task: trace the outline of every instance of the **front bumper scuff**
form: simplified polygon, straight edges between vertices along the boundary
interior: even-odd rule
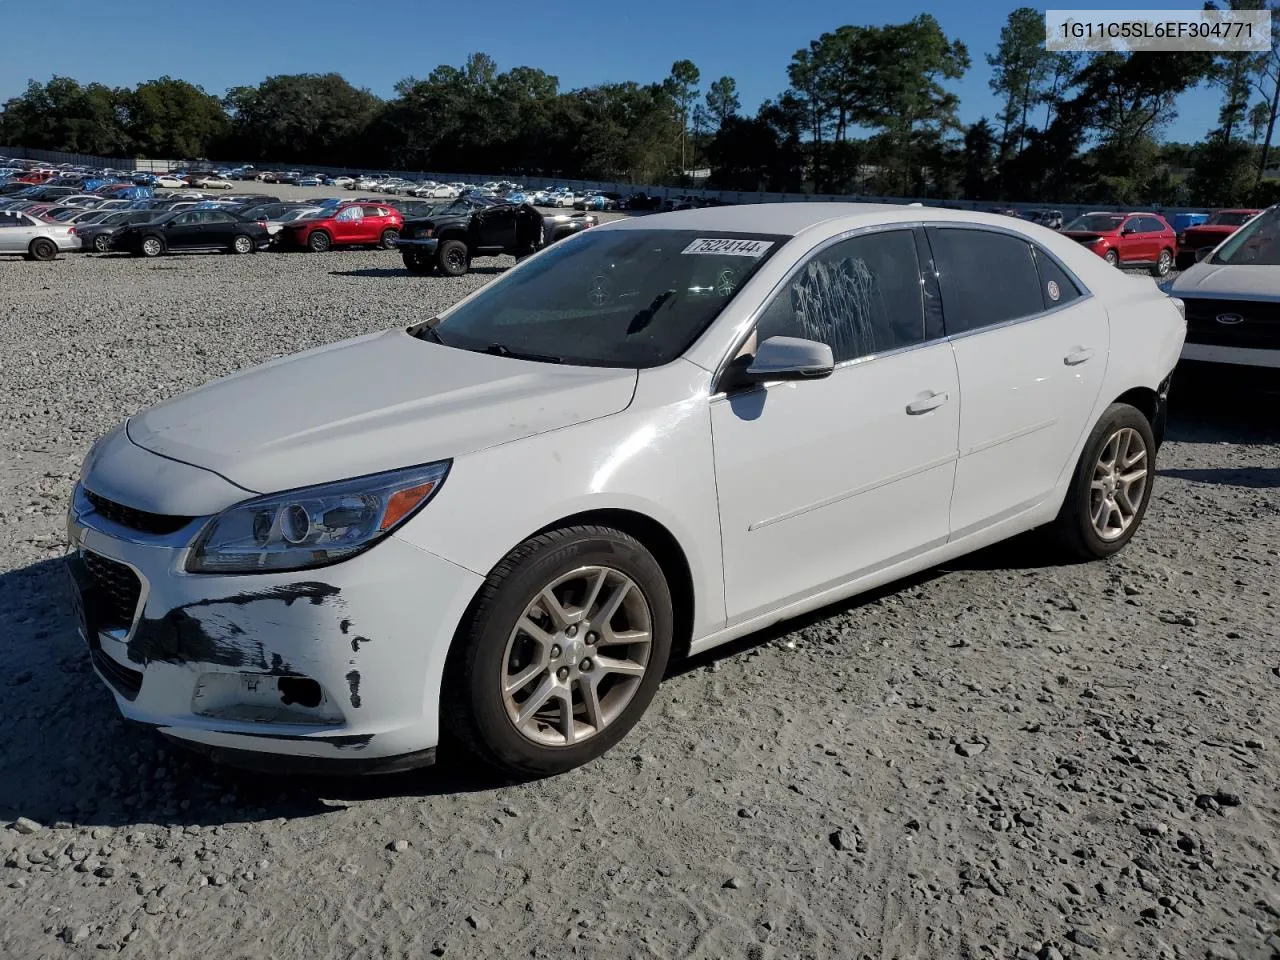
[[[453,633],[483,578],[393,536],[347,561],[306,572],[226,575],[184,573],[188,545],[203,519],[168,537],[145,537],[121,527],[95,512],[78,486],[67,523],[72,552],[67,558],[80,633],[89,650],[95,671],[112,692],[123,715],[193,748],[244,767],[246,755],[311,762],[330,761],[351,773],[423,765],[437,744],[440,676]],[[132,621],[124,623],[119,592],[103,601],[86,569],[86,559],[104,563],[137,576],[137,599]],[[283,683],[315,682],[315,702],[299,702]],[[104,604],[114,612],[114,621],[105,622]]]

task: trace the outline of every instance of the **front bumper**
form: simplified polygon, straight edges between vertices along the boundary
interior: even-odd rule
[[[398,249],[417,252],[431,256],[435,254],[439,244],[439,240],[435,238],[421,238],[423,239],[399,237],[393,242],[393,246]]]
[[[96,511],[78,485],[67,521],[72,552],[67,558],[79,628],[96,672],[113,694],[121,713],[195,749],[241,765],[256,755],[272,768],[336,766],[354,773],[429,763],[437,743],[440,681],[449,644],[482,578],[393,536],[354,558],[328,567],[292,573],[222,575],[184,573],[189,544],[208,518],[198,518],[173,534],[157,536],[124,527]]]
[[[1280,349],[1272,349],[1191,343],[1185,343],[1181,355],[1181,360],[1196,361],[1214,364],[1223,364],[1274,369],[1280,369]]]

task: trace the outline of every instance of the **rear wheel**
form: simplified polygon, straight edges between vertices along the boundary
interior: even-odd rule
[[[448,240],[440,244],[437,253],[437,264],[441,273],[447,276],[456,277],[465,275],[469,267],[469,259],[466,244],[456,240]]]
[[[53,260],[57,254],[57,247],[54,242],[46,238],[37,238],[30,243],[29,250],[30,256],[34,259],[40,261],[46,261]]]
[[[231,250],[237,254],[246,254],[251,253],[254,249],[254,243],[251,237],[242,234],[235,237],[232,243]]]
[[[93,251],[101,253],[109,252],[110,247],[110,240],[108,236],[104,234],[100,234],[93,240]]]
[[[387,229],[381,233],[379,245],[382,249],[393,249],[397,240],[399,239],[399,231],[394,229]]]
[[[309,235],[308,242],[308,246],[311,251],[319,253],[328,251],[331,248],[332,242],[330,235],[326,232],[322,230],[316,230]]]
[[[672,600],[662,569],[644,545],[625,533],[603,526],[574,526],[539,535],[520,545],[496,566],[479,593],[472,616],[449,654],[442,717],[446,729],[465,750],[508,774],[542,776],[564,772],[602,755],[625,736],[651,702],[669,659],[673,630]]]
[[[1088,560],[1105,558],[1121,550],[1135,534],[1145,515],[1153,489],[1156,443],[1151,424],[1139,410],[1127,404],[1115,403],[1108,408],[1098,422],[1085,445],[1063,505],[1050,530],[1063,552],[1073,559]]]

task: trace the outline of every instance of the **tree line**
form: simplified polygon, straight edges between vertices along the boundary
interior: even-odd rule
[[[0,107],[0,144],[109,156],[228,160],[394,170],[431,170],[686,185],[695,170],[710,170],[708,187],[737,190],[1021,201],[1222,205],[1280,201],[1280,185],[1263,177],[1273,153],[1280,99],[1280,42],[1265,53],[1058,53],[1045,50],[1043,14],[1024,6],[1011,12],[987,61],[999,111],[965,126],[958,120],[959,100],[947,87],[972,67],[969,51],[928,14],[885,26],[840,26],[796,51],[787,67],[788,87],[752,113],[743,112],[733,77],[704,78],[691,60],[677,60],[661,83],[624,82],[561,91],[558,77],[525,65],[502,71],[486,53],[398,82],[390,99],[354,86],[337,73],[278,75],[217,97],[186,81],[167,76],[124,88],[58,76],[29,86]],[[1221,98],[1218,125],[1196,144],[1163,142],[1181,93],[1209,83]],[[1261,9],[1268,0],[1224,0],[1233,9]]]

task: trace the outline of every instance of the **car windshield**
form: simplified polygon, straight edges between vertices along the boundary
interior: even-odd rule
[[[1242,265],[1273,266],[1280,265],[1280,207],[1272,207],[1257,216],[1234,233],[1210,259],[1210,263],[1224,265]]]
[[[1091,231],[1098,232],[1111,231],[1117,229],[1123,221],[1124,217],[1119,215],[1099,214],[1087,214],[1076,218],[1066,226],[1065,231]]]
[[[746,281],[790,238],[785,236],[710,231],[626,229],[585,232],[548,248],[524,267],[483,289],[479,294],[444,314],[438,322],[417,335],[459,348],[576,365],[640,368],[662,365],[679,358],[716,317]]]
[[[1255,214],[1244,212],[1227,211],[1214,214],[1206,221],[1207,225],[1215,225],[1238,226],[1242,225]]]

